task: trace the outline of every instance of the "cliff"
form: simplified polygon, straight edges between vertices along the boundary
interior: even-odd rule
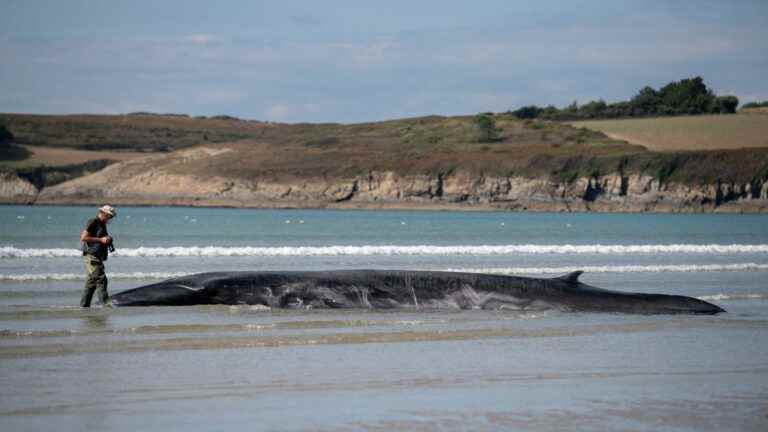
[[[12,172],[0,172],[0,203],[26,204],[35,202],[38,194],[38,190],[33,184],[26,180],[21,178]]]
[[[630,174],[615,172],[603,175],[578,177],[568,183],[553,177],[530,178],[522,176],[483,175],[459,169],[435,174],[402,174],[392,171],[373,171],[345,177],[320,177],[275,179],[271,176],[258,176],[249,179],[189,172],[179,172],[179,168],[203,161],[210,163],[236,152],[230,148],[199,147],[170,154],[155,155],[112,165],[97,173],[43,189],[35,201],[40,204],[99,204],[105,202],[120,204],[227,206],[270,208],[390,208],[499,209],[539,211],[680,212],[768,212],[768,182],[729,183],[720,181],[697,185],[661,181],[648,174]],[[10,196],[27,197],[33,195],[31,185],[3,178],[3,200]]]

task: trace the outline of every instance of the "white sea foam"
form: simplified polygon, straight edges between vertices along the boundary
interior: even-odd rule
[[[587,273],[644,273],[687,272],[725,272],[748,271],[768,271],[768,264],[748,263],[738,263],[736,264],[700,264],[678,265],[635,265],[587,266],[541,267],[520,267],[498,268],[461,268],[447,269],[447,271],[492,274],[509,275],[526,274],[530,275],[545,274],[564,274],[576,271],[583,271]]]
[[[555,254],[609,254],[614,255],[637,254],[725,254],[768,253],[768,244],[705,244],[701,245],[693,244],[596,245],[466,245],[448,246],[426,245],[399,246],[395,245],[327,246],[257,247],[187,246],[119,248],[115,256],[132,257],[172,257],[261,256],[363,256],[422,255],[426,256],[471,255]],[[31,248],[27,249],[7,246],[0,248],[0,259],[29,258],[55,258],[80,256],[81,252],[76,249],[56,248]]]
[[[507,275],[557,275],[564,274],[579,270],[589,273],[650,273],[673,272],[725,272],[748,271],[768,271],[768,264],[746,263],[736,264],[666,265],[652,265],[590,266],[558,267],[520,267],[498,268],[464,268],[430,269],[444,271]],[[84,273],[41,273],[39,274],[0,274],[0,282],[55,281],[76,281],[84,279]],[[133,272],[131,273],[108,273],[108,277],[112,279],[167,279],[191,274],[191,272]]]
[[[0,274],[0,281],[11,282],[57,281],[76,281],[85,279],[85,273],[42,273],[38,274]],[[107,273],[109,279],[124,280],[159,279],[166,279],[178,277],[190,274],[189,272],[176,273],[168,272],[134,272],[130,273]]]
[[[727,294],[721,293],[719,294],[700,296],[696,298],[706,301],[740,300],[767,299],[768,299],[768,294],[752,293],[739,293]]]
[[[10,246],[6,247],[0,247],[0,258],[6,259],[13,258],[51,258],[70,257],[81,256],[83,253],[76,249],[53,248],[49,249],[37,249],[33,248],[29,249],[23,249]]]

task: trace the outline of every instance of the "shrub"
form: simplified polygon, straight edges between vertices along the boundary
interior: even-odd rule
[[[14,141],[14,137],[12,133],[3,125],[0,125],[0,146],[5,146],[9,144]]]
[[[764,101],[762,102],[752,102],[744,104],[741,108],[743,109],[748,108],[759,108],[768,107],[768,101]]]
[[[524,106],[512,112],[513,115],[520,119],[533,119],[538,117],[541,113],[542,109],[534,105]]]
[[[715,98],[715,105],[714,110],[720,113],[724,114],[728,114],[735,113],[739,102],[737,97],[728,95],[730,96],[723,96]]]
[[[477,141],[480,142],[492,142],[498,140],[500,131],[496,126],[493,116],[486,113],[479,114],[474,117],[473,122],[476,133]]]

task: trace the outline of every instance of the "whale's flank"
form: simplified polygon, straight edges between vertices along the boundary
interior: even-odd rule
[[[304,271],[235,272],[202,273],[176,278],[118,293],[111,298],[114,306],[169,306],[209,304],[244,305],[262,305],[274,308],[358,308],[381,309],[405,308],[428,309],[484,309],[529,311],[550,310],[581,312],[607,312],[653,314],[668,313],[713,314],[725,311],[721,308],[702,300],[684,296],[660,294],[631,293],[602,289],[579,282],[580,270],[560,277],[547,279],[470,273],[384,270]]]

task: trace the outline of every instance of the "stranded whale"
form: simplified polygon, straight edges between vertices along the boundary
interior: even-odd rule
[[[275,308],[370,308],[382,309],[405,308],[442,309],[507,309],[525,311],[558,310],[563,311],[635,313],[640,314],[714,314],[725,311],[718,306],[690,297],[674,295],[621,292],[597,288],[579,282],[580,270],[558,278],[547,279],[467,273],[424,271],[372,270],[340,270],[336,271],[303,271],[219,272],[194,274],[136,288],[116,294],[111,299],[113,306],[172,306],[213,304],[236,305],[263,305]]]

